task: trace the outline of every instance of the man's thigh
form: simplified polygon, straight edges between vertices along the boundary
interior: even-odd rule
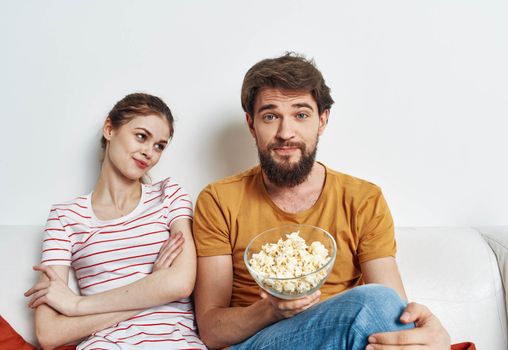
[[[243,342],[230,347],[235,350],[254,349],[349,349],[364,349],[367,345],[367,337],[373,333],[413,328],[415,325],[404,325],[398,321],[406,305],[392,289],[378,285],[364,285],[333,297],[293,317],[278,322],[260,331]]]

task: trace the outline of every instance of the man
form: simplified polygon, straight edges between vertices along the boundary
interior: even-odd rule
[[[260,61],[247,72],[243,83],[241,97],[249,129],[256,142],[261,166],[210,185],[204,189],[197,200],[194,227],[198,259],[198,270],[195,291],[196,315],[201,338],[209,348],[256,349],[401,349],[407,344],[416,348],[449,349],[449,337],[437,319],[422,305],[404,303],[406,297],[395,260],[395,246],[393,222],[387,205],[379,188],[371,183],[334,171],[315,161],[318,139],[325,130],[333,100],[322,76],[313,63],[293,54],[287,54],[282,57]],[[260,291],[248,272],[243,260],[243,253],[250,239],[262,231],[287,223],[306,224],[320,227],[333,234],[338,246],[337,259],[329,278],[320,290],[305,298],[294,300],[281,300]]]

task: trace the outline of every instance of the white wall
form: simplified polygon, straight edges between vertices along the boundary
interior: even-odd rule
[[[94,185],[98,164],[98,131],[107,112],[118,99],[133,91],[151,92],[164,98],[177,117],[175,138],[152,177],[175,176],[195,197],[206,183],[256,164],[256,151],[245,126],[239,99],[240,84],[247,69],[258,60],[292,50],[314,57],[332,90],[335,102],[326,134],[321,138],[318,158],[333,168],[370,180],[382,186],[398,225],[492,225],[508,223],[508,97],[508,1],[406,1],[294,1],[64,1],[14,0],[0,2],[0,91],[2,136],[0,140],[0,224],[44,224],[50,204],[89,192]]]

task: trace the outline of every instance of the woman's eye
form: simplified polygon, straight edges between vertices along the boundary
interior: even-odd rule
[[[165,149],[165,145],[161,144],[155,144],[155,146],[154,146],[156,149],[157,150],[160,152],[161,152]]]
[[[307,118],[307,115],[304,113],[298,113],[296,116],[297,119],[303,119]]]
[[[136,136],[136,138],[140,141],[144,141],[146,139],[146,135],[141,133],[137,133]]]

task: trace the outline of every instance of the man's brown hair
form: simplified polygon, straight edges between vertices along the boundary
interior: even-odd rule
[[[330,89],[326,84],[321,72],[317,69],[313,60],[308,60],[304,57],[295,53],[289,52],[279,58],[265,59],[257,63],[249,69],[244,78],[241,91],[241,99],[243,110],[253,116],[254,114],[254,104],[259,90],[265,87],[292,90],[303,90],[309,92],[315,100],[318,107],[318,111],[320,115],[326,110],[330,109],[334,102],[330,94]]]

